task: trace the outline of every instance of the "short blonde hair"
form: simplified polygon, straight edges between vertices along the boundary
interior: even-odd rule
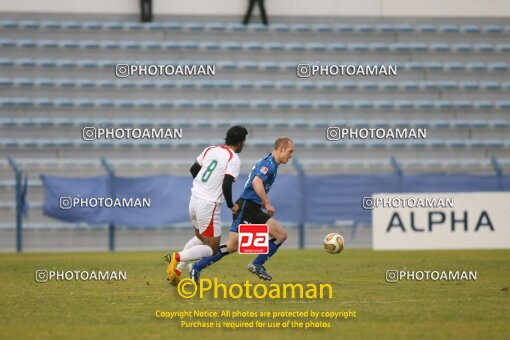
[[[276,138],[274,145],[274,149],[276,150],[282,146],[288,147],[287,146],[289,142],[293,143],[292,139],[289,138],[284,136],[283,136]]]

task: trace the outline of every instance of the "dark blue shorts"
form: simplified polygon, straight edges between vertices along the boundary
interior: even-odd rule
[[[236,202],[240,208],[238,212],[233,216],[234,220],[230,228],[230,232],[238,232],[238,228],[240,224],[265,224],[271,217],[266,212],[262,211],[262,205],[255,203],[252,201],[239,198]]]

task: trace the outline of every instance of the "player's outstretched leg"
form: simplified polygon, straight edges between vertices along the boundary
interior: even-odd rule
[[[272,218],[266,222],[269,227],[269,235],[272,237],[269,242],[269,250],[268,254],[261,254],[256,257],[253,262],[248,265],[248,270],[252,273],[258,276],[259,278],[267,281],[271,281],[272,277],[267,272],[264,266],[265,262],[267,262],[270,257],[274,255],[281,245],[287,238],[287,233],[285,229],[279,222]]]
[[[230,232],[228,243],[220,245],[219,250],[213,255],[207,258],[203,258],[195,263],[192,267],[190,272],[190,276],[194,281],[198,283],[200,276],[200,272],[204,269],[213,264],[221,260],[225,256],[237,250],[238,233],[234,232]]]
[[[168,253],[170,254],[166,254],[164,258],[169,264],[167,268],[167,280],[171,283],[175,285],[179,283],[182,272],[186,266],[186,262],[179,262],[172,273],[172,266],[170,266],[172,253]],[[203,243],[199,238],[195,236],[187,242],[183,249],[183,250],[187,250],[197,245],[202,245]]]
[[[207,245],[197,245],[189,249],[179,252],[175,252],[171,255],[167,271],[167,276],[169,281],[173,279],[175,283],[176,272],[178,263],[196,260],[206,257],[210,257],[213,253],[213,251],[211,247]]]
[[[171,256],[167,256],[169,263],[167,270],[167,279],[172,282],[176,282],[175,281],[177,266],[179,262],[184,262],[198,260],[202,258],[211,256],[218,247],[220,240],[221,236],[213,237],[205,237],[201,235],[196,232],[197,236],[204,244],[196,245],[186,250],[179,252],[174,252]]]

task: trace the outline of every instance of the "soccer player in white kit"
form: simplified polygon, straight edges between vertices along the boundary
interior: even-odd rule
[[[167,280],[173,284],[177,284],[187,261],[193,261],[210,256],[218,251],[221,237],[221,222],[220,217],[221,205],[224,201],[234,214],[239,210],[239,206],[232,201],[232,184],[239,175],[241,162],[237,154],[241,152],[248,132],[244,126],[233,126],[226,132],[225,145],[206,147],[197,158],[190,171],[194,179],[189,207],[190,217],[196,236],[189,240],[182,251],[165,255],[165,260],[169,262],[167,269]]]

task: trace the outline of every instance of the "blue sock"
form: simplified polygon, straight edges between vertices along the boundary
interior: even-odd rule
[[[206,258],[203,258],[198,261],[193,265],[193,269],[200,271],[224,258],[222,257],[229,254],[228,250],[227,252],[226,244],[221,244],[220,247],[219,251],[211,256]]]
[[[252,263],[256,265],[262,265],[273,255],[274,255],[280,246],[281,245],[279,241],[274,238],[269,241],[269,250],[268,254],[262,254],[258,255]]]

